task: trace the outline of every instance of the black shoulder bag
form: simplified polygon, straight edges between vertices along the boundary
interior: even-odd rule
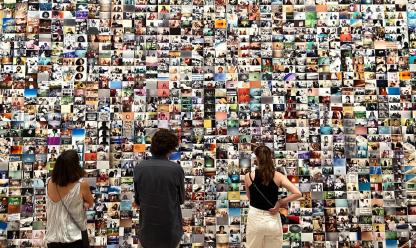
[[[276,206],[270,202],[267,198],[260,190],[257,186],[254,181],[251,177],[251,173],[249,171],[249,176],[252,183],[252,184],[257,191],[268,204],[273,208]],[[281,213],[279,212],[280,217],[281,219],[281,223],[284,224],[289,224],[289,221],[287,217]]]
[[[57,187],[56,184],[55,184],[57,192],[59,196],[61,202],[64,207],[68,213],[69,216],[74,224],[81,230],[82,240],[82,247],[85,248],[90,248],[89,240],[88,238],[88,234],[87,230],[85,230],[83,231],[82,229],[74,219],[66,206],[62,200],[62,197],[60,195]]]

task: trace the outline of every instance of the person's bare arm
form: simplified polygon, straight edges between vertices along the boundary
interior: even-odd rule
[[[279,187],[283,187],[287,189],[291,194],[288,196],[276,202],[275,207],[268,210],[273,214],[277,214],[279,212],[279,208],[286,205],[290,202],[299,199],[302,195],[298,188],[288,180],[288,178],[284,175],[278,172],[275,173],[278,174],[274,177],[274,181]]]
[[[94,203],[94,199],[90,190],[88,182],[84,181],[82,181],[81,184],[81,190],[83,199],[85,204],[87,204],[86,206],[87,208],[91,208],[92,207]]]
[[[278,177],[277,175],[278,182],[280,182],[279,186],[284,188],[288,190],[287,191],[291,193],[290,195],[278,201],[279,202],[281,206],[285,205],[290,202],[298,199],[303,196],[302,195],[302,194],[298,188],[292,183],[289,180],[286,176],[278,172],[277,171]]]
[[[250,199],[250,193],[249,188],[252,182],[251,181],[249,176],[250,174],[250,172],[245,174],[245,180],[244,178],[245,184],[246,194],[248,198],[249,201]]]

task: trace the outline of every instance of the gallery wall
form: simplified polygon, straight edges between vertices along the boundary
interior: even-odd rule
[[[274,149],[276,166],[302,191],[303,197],[282,210],[292,222],[284,227],[284,247],[415,247],[416,193],[415,128],[416,8],[413,0],[89,0],[3,0],[0,4],[0,179],[0,247],[43,247],[46,223],[45,202],[45,182],[60,152],[67,149],[77,149],[96,197],[95,206],[87,211],[91,244],[95,247],[137,247],[138,210],[133,205],[133,167],[150,156],[149,145],[153,133],[160,127],[174,129],[181,142],[180,151],[172,156],[185,170],[186,201],[183,207],[184,236],[180,247],[245,247],[245,226],[249,204],[244,185],[244,174],[253,168],[252,143],[263,143]]]

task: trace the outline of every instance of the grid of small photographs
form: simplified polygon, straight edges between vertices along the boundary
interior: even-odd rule
[[[252,143],[262,142],[274,148],[276,165],[303,191],[303,198],[290,204],[284,211],[292,222],[284,227],[284,247],[326,248],[341,247],[416,247],[416,152],[415,147],[416,73],[416,0],[0,0],[0,247],[43,247],[46,220],[45,205],[45,182],[60,152],[66,149],[77,149],[96,197],[95,206],[87,211],[90,240],[93,247],[137,247],[138,210],[133,206],[133,167],[150,156],[149,147],[151,136],[160,126],[176,130],[182,144],[174,159],[185,169],[186,201],[183,206],[184,232],[180,247],[246,247],[245,226],[249,204],[242,176],[252,168]]]

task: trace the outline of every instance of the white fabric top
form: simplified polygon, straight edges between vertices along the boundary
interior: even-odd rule
[[[47,179],[46,194],[46,204],[47,222],[45,240],[48,243],[56,242],[65,243],[70,243],[82,239],[81,231],[73,221],[72,217],[84,231],[86,229],[86,216],[83,207],[83,200],[80,194],[80,187],[81,179],[75,185],[59,202],[55,202],[49,198],[47,193],[48,183],[50,178]],[[70,211],[72,218],[69,215],[68,211]]]

